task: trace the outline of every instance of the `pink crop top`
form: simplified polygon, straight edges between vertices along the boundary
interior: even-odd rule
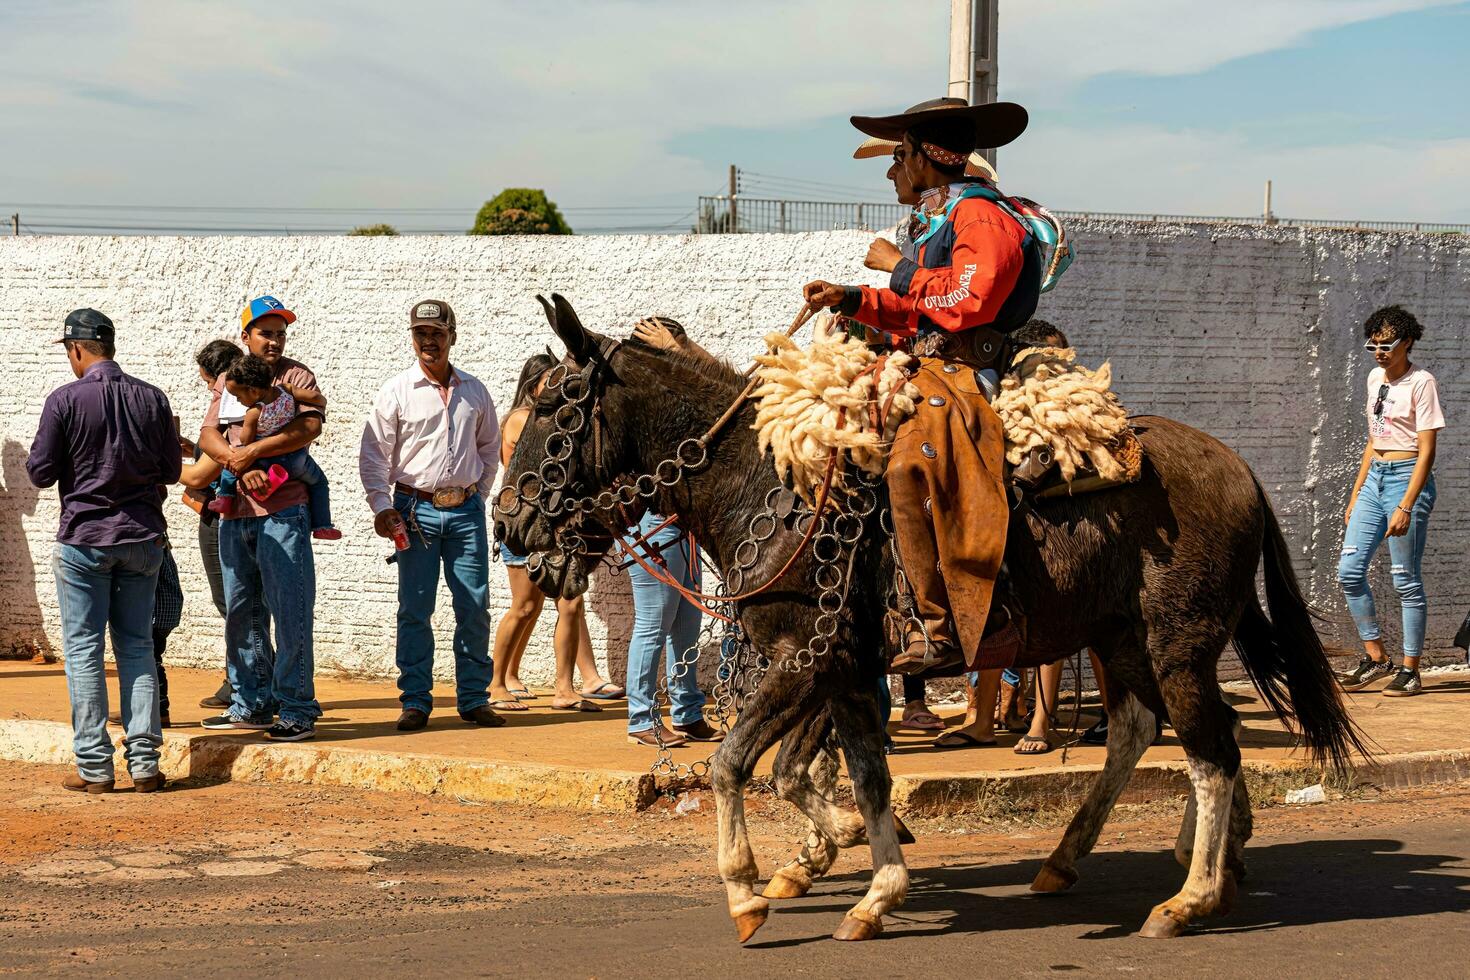
[[[1366,411],[1372,448],[1381,451],[1416,451],[1418,447],[1418,432],[1442,429],[1445,425],[1434,377],[1423,368],[1413,367],[1393,383],[1386,382],[1383,368],[1375,368],[1368,377]],[[1378,406],[1381,391],[1383,396],[1382,405]]]

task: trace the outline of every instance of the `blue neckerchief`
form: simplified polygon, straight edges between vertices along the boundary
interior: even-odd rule
[[[996,192],[983,183],[975,181],[964,181],[949,184],[944,188],[945,196],[943,204],[932,213],[925,210],[922,202],[915,208],[910,220],[910,239],[914,247],[921,245],[936,232],[948,219],[955,206],[963,199],[979,197],[995,200]]]

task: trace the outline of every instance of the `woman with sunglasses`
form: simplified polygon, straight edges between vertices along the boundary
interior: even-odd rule
[[[1445,424],[1433,375],[1409,361],[1414,343],[1422,337],[1422,328],[1413,315],[1395,304],[1376,311],[1364,323],[1365,347],[1379,365],[1369,374],[1367,409],[1369,435],[1345,519],[1347,527],[1337,575],[1366,652],[1355,670],[1342,678],[1344,690],[1359,691],[1393,674],[1383,693],[1389,696],[1412,696],[1423,692],[1418,666],[1424,640],[1427,606],[1421,572],[1428,520],[1437,496],[1432,472],[1438,432]],[[1392,581],[1400,599],[1403,621],[1403,665],[1396,674],[1381,641],[1381,633],[1367,574],[1369,563],[1386,536],[1389,546]]]

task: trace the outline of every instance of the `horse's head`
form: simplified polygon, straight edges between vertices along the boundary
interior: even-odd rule
[[[549,372],[543,389],[537,397],[508,464],[504,486],[494,500],[495,535],[513,551],[528,556],[526,569],[533,582],[550,595],[571,599],[587,590],[590,566],[611,544],[599,523],[612,520],[614,495],[610,493],[613,476],[621,470],[619,429],[605,424],[601,395],[614,376],[612,361],[620,343],[584,328],[568,301],[554,293],[550,302],[538,295],[552,329],[567,347],[567,356]]]

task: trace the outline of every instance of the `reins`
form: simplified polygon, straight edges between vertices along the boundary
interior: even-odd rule
[[[814,505],[814,515],[796,548],[780,569],[762,585],[733,596],[704,593],[685,586],[674,578],[662,563],[654,559],[647,561],[634,549],[638,546],[648,549],[651,556],[654,548],[648,537],[675,523],[678,515],[668,517],[656,527],[647,532],[634,531],[632,545],[620,532],[612,531],[614,539],[644,570],[658,581],[675,589],[686,599],[699,606],[712,616],[731,624],[734,620],[709,607],[708,602],[735,602],[751,598],[766,591],[787,574],[810,544],[816,533],[820,517],[828,501],[840,454],[835,450],[830,454],[825,475]],[[703,448],[719,433],[760,384],[760,378],[752,379],[719,417],[696,442]],[[816,312],[810,305],[804,304],[785,333],[785,337],[792,337]],[[692,560],[697,545],[692,533],[685,535],[689,540]],[[743,373],[748,376],[754,373],[758,365],[753,364]],[[618,509],[627,524],[626,514],[619,503]]]

